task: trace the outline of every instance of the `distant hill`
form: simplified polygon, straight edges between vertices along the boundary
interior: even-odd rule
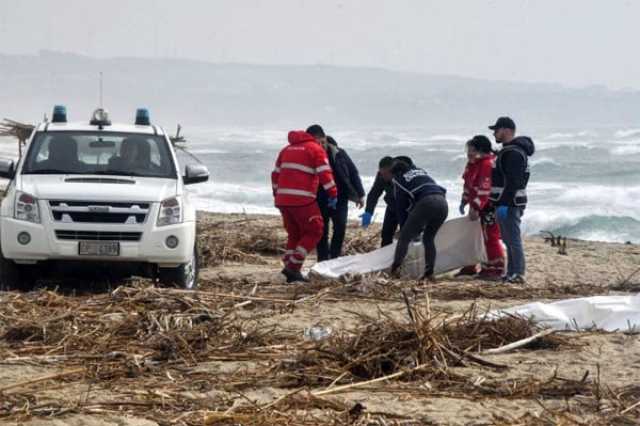
[[[624,125],[636,121],[640,107],[640,93],[635,91],[611,91],[601,87],[576,89],[550,84],[499,82],[448,76],[390,71],[381,69],[321,66],[218,64],[186,60],[125,58],[99,59],[76,55],[44,51],[35,56],[0,55],[0,118],[7,116],[33,121],[38,120],[56,103],[67,104],[72,119],[85,119],[98,102],[98,73],[104,72],[105,105],[116,119],[130,120],[136,106],[144,105],[150,107],[156,120],[171,125],[177,121],[193,125],[301,126],[315,121],[340,126],[417,126],[437,127],[463,125],[484,125],[499,115],[507,113],[534,126]]]

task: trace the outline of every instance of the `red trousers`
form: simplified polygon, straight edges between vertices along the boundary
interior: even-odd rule
[[[316,202],[305,206],[287,207],[279,207],[283,220],[284,226],[288,234],[286,250],[283,260],[286,268],[295,271],[301,269],[306,258],[315,248],[323,235],[324,223],[320,210]]]
[[[503,265],[505,256],[504,249],[501,238],[500,229],[498,223],[482,224],[485,246],[488,259],[488,264],[497,264]]]

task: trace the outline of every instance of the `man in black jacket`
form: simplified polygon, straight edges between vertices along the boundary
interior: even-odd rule
[[[393,176],[391,171],[394,159],[392,157],[386,156],[379,161],[379,169],[372,187],[367,196],[365,211],[361,216],[363,228],[367,228],[371,224],[376,206],[383,193],[386,206],[381,235],[382,241],[382,247],[391,244],[396,231],[398,227],[398,222],[395,210],[395,200],[392,180]]]
[[[534,143],[528,136],[515,137],[516,125],[510,117],[500,117],[494,125],[488,127],[493,130],[496,142],[504,146],[498,153],[492,175],[492,186],[490,199],[496,207],[496,214],[500,228],[502,238],[507,248],[508,264],[505,281],[509,283],[526,284],[525,276],[526,268],[524,248],[521,233],[521,219],[528,201],[526,189],[530,178],[529,157],[533,155],[535,151]]]
[[[323,146],[327,152],[338,190],[338,200],[335,209],[329,208],[327,195],[323,188],[319,188],[317,200],[324,220],[324,229],[323,236],[317,247],[317,253],[318,261],[322,261],[340,257],[345,236],[348,217],[348,205],[349,201],[355,202],[358,208],[363,208],[365,193],[358,170],[346,151],[338,147],[337,142],[330,136],[326,136],[323,129],[318,125],[312,125],[306,131],[317,139]],[[333,225],[333,235],[329,244],[329,220]]]

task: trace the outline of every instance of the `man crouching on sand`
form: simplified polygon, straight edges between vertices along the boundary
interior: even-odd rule
[[[287,283],[308,281],[301,273],[302,266],[308,254],[312,252],[320,240],[323,234],[324,222],[316,200],[319,183],[328,195],[327,205],[334,210],[337,205],[337,189],[329,162],[325,151],[313,136],[303,131],[291,131],[288,135],[289,145],[279,153],[271,178],[276,207],[280,210],[288,237],[282,273],[287,278]]]

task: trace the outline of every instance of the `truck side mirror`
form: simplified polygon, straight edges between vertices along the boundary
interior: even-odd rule
[[[0,160],[0,177],[8,179],[12,179],[15,175],[15,165],[13,160]]]
[[[183,181],[185,185],[193,184],[198,183],[205,182],[209,180],[209,172],[206,166],[202,165],[187,165],[185,169],[185,174],[183,177]]]

